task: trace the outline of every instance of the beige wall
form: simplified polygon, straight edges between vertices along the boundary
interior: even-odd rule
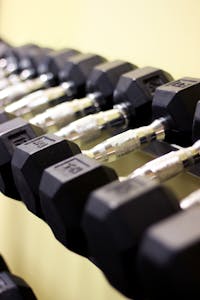
[[[12,41],[18,43],[25,42],[31,40],[56,47],[60,47],[68,45],[82,49],[86,51],[96,51],[112,58],[118,57],[131,60],[141,66],[149,64],[159,66],[168,70],[175,76],[191,75],[195,76],[199,76],[200,62],[199,58],[200,48],[200,41],[199,37],[200,23],[199,13],[200,9],[200,0],[150,0],[75,0],[71,1],[67,0],[2,0],[1,17],[0,24],[2,33]]]
[[[200,16],[200,0],[150,0],[98,0],[56,0],[0,0],[0,33],[15,45],[31,41],[57,48],[68,46],[78,48],[84,51],[93,51],[104,55],[108,58],[118,58],[130,60],[140,66],[151,65],[163,68],[172,73],[176,78],[180,76],[200,76]],[[40,300],[78,300],[82,299],[93,300],[122,299],[122,297],[109,286],[99,271],[86,260],[71,253],[55,241],[48,227],[28,212],[21,203],[17,203],[2,196],[0,200],[0,249],[10,263],[12,270],[21,275],[31,284]],[[184,175],[171,182],[174,189],[181,196],[195,189],[199,184],[200,180]],[[146,156],[139,155],[129,156],[129,164],[133,166],[133,162],[138,165],[147,160]],[[183,182],[187,182],[186,188],[182,188]],[[122,168],[119,163],[118,169]]]

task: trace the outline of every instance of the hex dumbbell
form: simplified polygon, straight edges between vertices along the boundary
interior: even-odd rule
[[[121,76],[114,92],[113,101],[113,108],[103,112],[87,116],[70,124],[61,130],[60,134],[65,136],[68,139],[83,145],[100,137],[104,138],[104,136],[116,134],[129,128],[143,125],[148,123],[151,117],[151,109],[153,96],[157,87],[162,85],[167,82],[173,79],[169,74],[162,70],[151,67],[144,67],[146,68],[137,69]]]
[[[34,50],[39,49],[39,46],[38,46],[34,44],[27,44],[17,47],[8,47],[7,45],[2,48],[1,47],[0,58],[0,65],[2,69],[2,76],[0,77],[6,77],[10,75],[18,72],[19,68],[20,59],[28,52]]]

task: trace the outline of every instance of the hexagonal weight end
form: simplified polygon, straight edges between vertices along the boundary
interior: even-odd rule
[[[135,259],[139,242],[142,235],[148,226],[180,210],[177,199],[168,190],[156,183],[150,181],[144,178],[138,178],[120,182],[113,182],[99,189],[91,194],[89,198],[84,212],[82,225],[87,238],[90,253],[113,286],[129,297],[134,298],[137,292],[136,278]]]
[[[87,92],[90,93],[97,93],[99,94],[101,98],[99,102],[101,109],[107,109],[112,107],[113,103],[112,98],[115,87],[121,75],[138,67],[136,67],[136,66],[124,61],[119,60],[115,60],[117,61],[107,62],[99,65],[94,68],[89,77],[87,83]]]
[[[39,217],[43,218],[43,216],[40,205],[39,192],[39,185],[43,171],[48,167],[63,160],[81,152],[78,146],[72,142],[66,140],[56,136],[52,134],[46,134],[31,140],[17,147],[15,150],[12,161],[12,169],[15,183],[17,187],[22,200],[30,211]]]
[[[85,95],[86,82],[93,68],[97,65],[102,63],[106,60],[105,59],[98,55],[87,53],[89,54],[82,54],[71,57],[63,66],[62,70],[60,71],[59,76],[61,82],[72,82],[76,90],[76,94],[78,98],[84,97]]]
[[[155,68],[151,67],[146,67],[134,70],[123,75],[120,79],[115,90],[114,95],[114,103],[116,104],[124,102],[128,102],[130,114],[130,119],[132,123],[132,126],[139,126],[150,123],[151,117],[151,110],[152,102],[156,88],[172,80],[172,77],[166,72],[160,69]]]
[[[154,119],[162,117],[168,118],[169,128],[167,135],[167,141],[171,143],[177,143],[184,146],[191,144],[192,140],[192,126],[196,105],[199,99],[200,91],[200,79],[188,77],[185,77],[178,80],[169,83],[157,88],[153,101],[153,117]]]
[[[199,262],[200,240],[200,210],[197,206],[196,208],[190,208],[187,212],[182,212],[163,221],[149,228],[143,238],[139,249],[138,264],[139,272],[144,291],[155,299],[171,299],[188,299],[188,297],[196,298],[196,295],[200,295],[200,266]]]
[[[0,172],[1,176],[0,181],[0,189],[5,195],[15,199],[20,199],[20,197],[16,187],[14,181],[11,169],[11,161],[14,150],[16,146],[21,144],[35,137],[42,132],[38,127],[30,125],[29,123],[24,120],[19,118],[14,119],[6,122],[0,125],[0,153],[1,151],[0,160]]]
[[[39,75],[45,74],[51,72],[49,73],[53,73],[56,77],[60,69],[67,60],[76,55],[80,53],[79,52],[73,49],[68,48],[60,51],[46,53],[45,55],[38,55],[37,60],[38,70],[37,70]]]
[[[101,165],[95,161],[81,154],[80,154],[54,165],[45,170],[42,177],[40,187],[40,197],[42,210],[45,216],[45,220],[47,221],[58,240],[62,242],[67,247],[77,253],[84,255],[88,255],[87,247],[80,223],[85,204],[90,192],[96,188],[101,186],[116,179],[117,176],[114,170],[105,166]]]

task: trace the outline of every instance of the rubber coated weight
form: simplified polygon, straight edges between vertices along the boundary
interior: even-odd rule
[[[24,120],[19,118],[14,119],[6,122],[0,125],[0,154],[1,152],[0,159],[0,190],[7,196],[16,199],[20,199],[20,196],[15,185],[11,169],[11,161],[14,150],[16,146],[39,135],[43,133],[41,129],[37,127],[30,124]]]
[[[39,190],[39,185],[41,178],[44,169],[52,165],[70,157],[81,152],[78,146],[72,142],[63,139],[52,134],[47,134],[33,139],[16,147],[13,156],[11,164],[12,164],[12,170],[16,187],[17,187],[20,197],[30,211],[39,217],[43,219],[43,216],[40,205]]]
[[[87,244],[81,227],[81,218],[87,198],[90,192],[97,188],[117,179],[117,176],[114,170],[108,167],[104,166],[82,154],[78,154],[72,158],[65,160],[46,169],[43,174],[40,185],[40,193],[41,205],[46,221],[51,228],[56,238],[67,247],[71,250],[81,255],[88,256]]]
[[[86,236],[90,254],[95,260],[98,266],[104,273],[111,284],[125,295],[131,298],[138,296],[138,281],[136,269],[136,259],[138,247],[142,235],[148,226],[180,210],[178,202],[175,196],[168,190],[162,186],[142,177],[140,178],[126,180],[122,182],[114,182],[98,189],[91,194],[87,202],[83,215],[82,226]]]

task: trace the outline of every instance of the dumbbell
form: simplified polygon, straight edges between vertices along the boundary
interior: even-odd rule
[[[36,298],[30,286],[21,278],[11,273],[10,272],[7,266],[5,261],[1,255],[0,257],[0,299],[3,300],[36,300]]]
[[[100,56],[93,54],[80,54],[71,57],[67,60],[59,57],[59,62],[57,68],[57,72],[56,76],[58,76],[60,80],[60,85],[58,81],[56,86],[49,88],[45,90],[40,90],[36,92],[32,93],[9,105],[5,107],[5,113],[8,114],[8,119],[10,114],[16,116],[23,116],[27,118],[31,116],[35,113],[39,113],[47,108],[57,104],[64,101],[73,99],[75,97],[79,98],[85,95],[85,87],[87,79],[94,66],[101,64],[105,59]],[[43,75],[38,79],[33,79],[31,82],[39,80],[41,83],[41,77],[47,75]],[[30,83],[26,81],[25,85]]]
[[[200,211],[199,207],[200,195],[200,191],[198,190],[185,199],[185,204],[184,209],[191,202],[197,205],[185,211],[181,212],[162,221],[150,227],[142,237],[138,252],[137,265],[138,272],[142,289],[146,294],[148,299],[154,300],[163,299],[163,300],[172,299],[198,299],[200,296],[200,263],[199,259],[200,247]]]
[[[0,46],[0,82],[5,81],[6,83],[7,78],[6,73],[6,69],[5,71],[8,62],[7,61],[5,56],[10,54],[11,56],[12,54],[11,48],[12,49],[14,48],[10,45],[2,42]],[[19,51],[19,47],[17,50],[14,50],[17,52],[17,56],[19,56],[21,53],[21,58],[25,56],[22,55],[30,51],[32,51],[31,52],[35,50],[36,51],[41,48],[37,47],[33,47],[26,51]],[[2,89],[1,83],[0,86]],[[15,69],[19,69],[18,67]]]
[[[44,169],[55,163],[81,152],[81,150],[76,146],[55,136],[47,135],[35,139],[18,147],[14,153],[12,165],[14,177],[15,185],[17,188],[22,199],[30,211],[36,215],[42,217],[39,200],[38,189],[39,183]],[[102,77],[105,73],[103,72],[101,76],[99,76],[97,80],[95,75],[93,81],[98,88],[97,92],[105,90],[104,86],[109,86],[105,84],[105,78],[102,84]],[[7,176],[4,172],[3,180],[7,188],[0,188],[5,193],[13,189],[10,187],[14,185],[13,180],[8,180]],[[3,131],[9,132],[12,136],[12,130],[15,130],[15,125],[9,124],[9,129],[5,127],[1,130],[0,126],[1,137],[2,141],[4,135]],[[137,94],[145,94],[144,86],[141,87],[137,86]],[[162,78],[165,73],[160,70],[157,70]],[[97,74],[101,71],[101,66],[97,66]],[[155,69],[148,74],[154,76],[155,74]],[[30,174],[34,173],[33,175],[30,181]],[[105,72],[105,65],[103,65],[103,69]],[[117,70],[121,69],[119,64]],[[104,97],[107,95],[104,91]],[[4,164],[2,159],[2,168]],[[54,135],[58,135],[57,131]],[[125,62],[124,68],[127,64]],[[92,73],[96,75],[96,72]],[[111,75],[110,71],[108,75]]]
[[[15,72],[8,76],[0,80],[0,90],[4,90],[3,89],[23,81],[37,77],[37,72],[38,66],[41,61],[41,59],[45,59],[45,55],[51,52],[52,52],[52,50],[48,48],[43,48],[37,47],[39,48],[34,48],[27,51],[25,51],[19,52],[18,56],[19,60],[18,63],[18,67]]]
[[[45,57],[41,57],[41,61],[38,65],[37,73],[40,74],[36,78],[25,81],[6,88],[0,91],[0,107],[5,106],[19,99],[23,96],[28,94],[32,92],[43,88],[47,88],[51,86],[55,86],[59,84],[59,80],[58,75],[60,68],[63,68],[67,61],[72,57],[77,55],[78,51],[71,49],[65,49],[65,51],[58,52],[54,53],[46,53]]]
[[[93,111],[102,109],[111,104],[112,93],[116,84],[116,82],[120,75],[129,70],[134,68],[135,66],[127,62],[121,61],[114,61],[101,64],[94,67],[88,80],[86,81],[86,93],[91,92],[88,97],[81,99],[68,102],[73,97],[64,99],[65,102],[55,106],[41,114],[37,115],[30,120],[31,123],[41,127],[47,131],[49,131],[51,127],[55,128],[59,128],[68,123],[71,119],[81,117],[81,115],[87,114]],[[45,104],[47,108],[52,106],[52,102],[60,89],[62,94],[64,90],[58,87],[56,88],[52,88],[45,91],[41,91],[28,96],[13,104],[6,107],[5,109],[5,113],[19,116],[27,119],[44,110],[44,97],[46,96],[47,100]],[[31,98],[35,95],[39,95],[37,97]],[[43,97],[39,96],[42,93]],[[75,81],[74,86],[77,85]],[[51,114],[49,117],[49,110]],[[89,86],[87,82],[91,84]],[[72,95],[76,97],[76,94]],[[50,128],[48,127],[50,122]]]
[[[42,113],[37,115],[30,120],[31,123],[41,127],[46,131],[50,131],[52,127],[60,128],[65,125],[88,114],[93,114],[100,111],[108,109],[112,107],[112,102],[113,92],[119,79],[121,75],[129,71],[138,68],[130,63],[119,60],[115,60],[117,61],[107,62],[97,66],[93,69],[87,81],[86,86],[86,97],[81,99],[76,99],[72,101],[68,102],[62,103],[51,108]]]
[[[49,224],[56,238],[67,247],[73,251],[83,255],[88,255],[87,243],[80,223],[86,202],[89,195],[93,190],[105,185],[117,179],[117,176],[114,170],[100,164],[96,161],[87,157],[82,154],[78,154],[72,158],[67,159],[49,167],[43,173],[39,187],[40,193],[40,202],[45,221]],[[135,178],[139,176],[148,176],[149,179],[155,179],[162,182],[177,175],[184,170],[191,167],[195,164],[200,161],[200,141],[197,141],[193,146],[168,153],[154,160],[135,170],[130,176],[130,178]]]
[[[117,181],[109,184],[95,191],[90,195],[83,214],[82,226],[87,239],[90,254],[111,284],[126,296],[132,298],[137,297],[142,291],[139,284],[137,270],[137,253],[141,238],[146,229],[151,225],[175,213],[179,212],[181,208],[188,208],[192,205],[198,203],[199,199],[195,199],[190,197],[179,203],[174,194],[165,187],[160,185],[156,180],[150,180],[144,176],[132,178],[121,182]]]
[[[0,67],[2,68],[3,72],[3,76],[6,77],[18,71],[19,62],[20,60],[20,56],[29,51],[39,48],[40,47],[34,44],[27,44],[17,47],[11,47],[5,46],[5,47],[1,49],[0,56]]]
[[[109,162],[115,161],[117,159],[128,153],[136,151],[156,140],[161,141],[165,140],[166,142],[184,146],[192,144],[192,138],[193,118],[197,123],[199,118],[195,112],[195,108],[200,95],[200,79],[185,77],[173,82],[171,82],[157,88],[153,100],[152,105],[153,117],[154,121],[150,125],[141,127],[136,129],[131,129],[125,132],[110,138],[99,144],[89,151],[88,155],[100,161]],[[197,139],[200,138],[199,134],[200,132],[196,124],[198,135]]]
[[[1,40],[0,47],[0,69],[3,70],[8,66],[10,61],[12,62],[18,60],[18,56],[21,51],[33,49],[38,47],[37,45],[31,44],[26,44],[21,46],[15,47]],[[6,74],[5,75],[6,77]]]
[[[152,110],[151,111],[152,101],[156,88],[172,80],[172,76],[162,70],[150,67],[147,67],[135,70],[127,73],[121,76],[114,92],[113,103],[113,109],[87,116],[79,120],[73,122],[64,128],[62,130],[60,134],[65,135],[66,139],[79,143],[82,147],[86,143],[93,141],[99,137],[104,138],[103,134],[109,136],[124,131],[128,128],[137,127],[146,124],[150,122]]]

